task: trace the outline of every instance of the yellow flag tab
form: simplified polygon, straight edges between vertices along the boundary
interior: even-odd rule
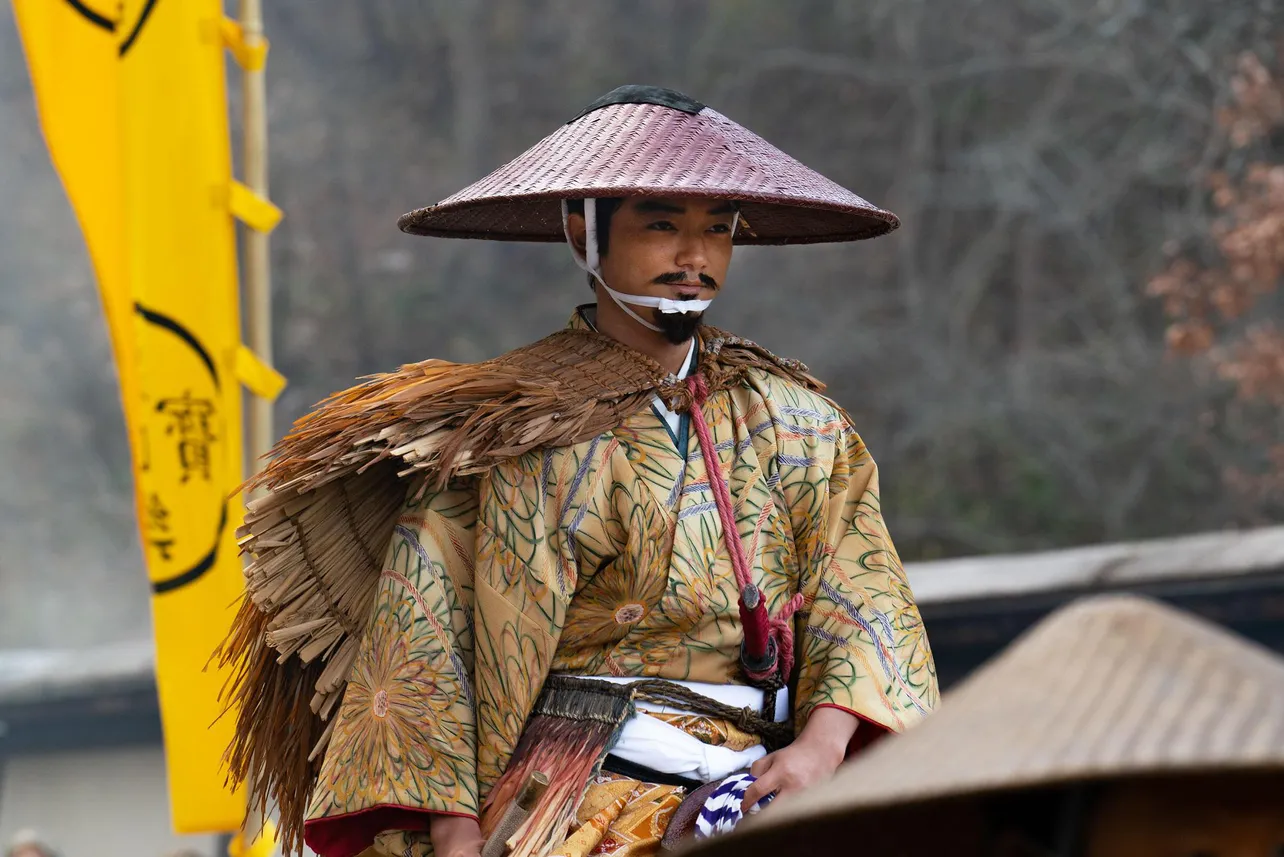
[[[275,853],[277,842],[277,834],[275,826],[270,819],[264,819],[264,826],[258,837],[247,848],[245,844],[245,835],[244,830],[232,838],[227,847],[228,857],[271,857]]]
[[[234,59],[241,68],[247,71],[259,71],[265,67],[269,47],[267,39],[263,39],[260,45],[250,47],[245,44],[243,29],[240,23],[225,17],[220,21],[220,34],[224,44],[232,54]]]
[[[287,384],[287,379],[272,367],[266,363],[250,348],[241,343],[236,350],[234,360],[234,368],[237,379],[257,397],[271,401],[276,399]]]
[[[256,193],[239,181],[233,180],[230,185],[229,206],[231,214],[251,228],[264,233],[271,232],[282,218],[283,213],[276,205]]]

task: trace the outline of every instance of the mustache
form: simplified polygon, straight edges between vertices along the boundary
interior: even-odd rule
[[[689,276],[684,272],[670,272],[656,277],[653,282],[660,285],[670,285],[679,284],[696,285],[689,282]],[[716,291],[721,287],[714,278],[704,273],[699,273],[698,277],[700,284]]]

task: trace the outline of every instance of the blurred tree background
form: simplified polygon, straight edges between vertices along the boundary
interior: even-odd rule
[[[1260,193],[1282,195],[1280,114],[1270,100],[1283,20],[1276,0],[648,0],[487,0],[483,2],[268,0],[269,92],[273,197],[288,215],[273,237],[277,364],[292,382],[277,409],[282,425],[357,376],[429,357],[475,361],[553,331],[589,293],[563,247],[409,238],[394,228],[399,213],[441,199],[531,145],[598,95],[622,83],[651,83],[686,91],[904,220],[893,236],[857,245],[742,249],[710,320],[808,363],[852,414],[884,471],[885,511],[907,559],[1042,548],[1260,524],[1284,512],[1284,452],[1278,452],[1281,404],[1228,367],[1240,343],[1265,343],[1280,312],[1279,265],[1233,275],[1253,296],[1201,329],[1198,293],[1217,292],[1211,271],[1236,271],[1235,245],[1224,237],[1250,221],[1264,244]],[[0,645],[84,642],[146,633],[145,585],[133,527],[127,452],[108,349],[82,241],[42,145],[9,5],[0,5],[0,402]],[[62,604],[92,598],[113,618],[109,627],[68,626]]]

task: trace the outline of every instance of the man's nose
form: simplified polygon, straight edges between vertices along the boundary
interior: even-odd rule
[[[684,236],[675,258],[675,264],[685,271],[697,274],[704,271],[707,266],[707,259],[704,246],[704,242],[701,236]]]

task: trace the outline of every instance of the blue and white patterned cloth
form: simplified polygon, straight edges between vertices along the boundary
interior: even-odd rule
[[[710,795],[705,802],[696,820],[694,834],[696,839],[703,839],[732,830],[743,818],[741,804],[746,791],[756,779],[752,774],[736,774],[725,779]],[[773,795],[768,795],[760,800],[749,810],[750,814],[756,813],[773,799]]]

